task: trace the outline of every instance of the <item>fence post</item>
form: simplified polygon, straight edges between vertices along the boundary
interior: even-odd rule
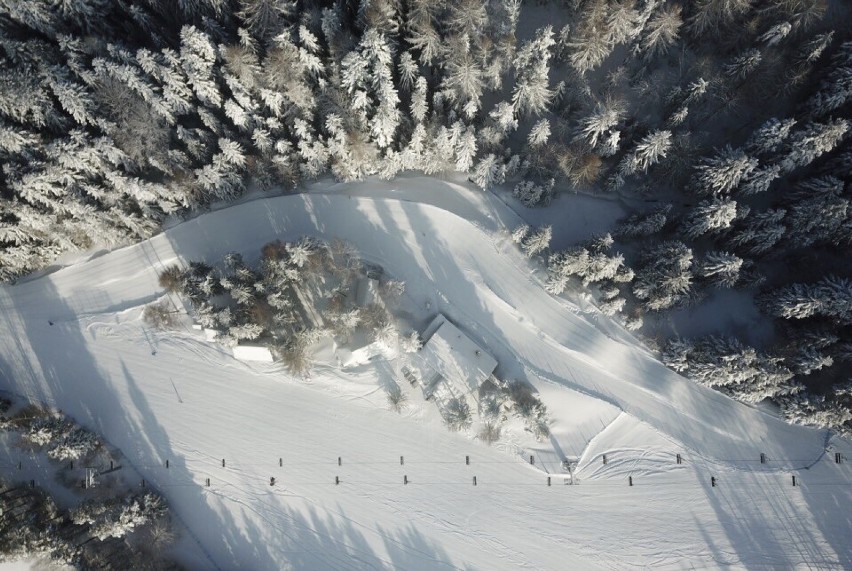
[[[404,485],[407,485],[408,484],[408,480],[407,475],[404,475]]]
[[[404,457],[402,456],[400,456],[400,465],[404,465]]]
[[[842,463],[842,458],[841,453],[837,452],[835,454],[835,463],[840,464]]]
[[[465,461],[466,465],[470,465],[470,459],[469,455],[466,455],[465,457]]]
[[[17,467],[19,471],[22,470],[22,463],[20,460]]]
[[[633,481],[632,476],[629,476],[628,478],[629,486],[633,487]]]
[[[476,486],[477,484],[477,477],[475,476],[473,476],[473,485]]]
[[[222,462],[222,467],[224,468],[226,465],[225,459],[223,457]]]
[[[283,467],[283,458],[279,458],[279,467]]]
[[[209,487],[210,487],[211,483],[210,485],[210,478],[206,478],[206,486]]]
[[[551,478],[549,475],[547,478],[547,485],[550,486],[551,486]]]
[[[112,471],[114,468],[114,462],[112,459],[110,462],[110,470]],[[167,468],[168,466],[168,459],[167,461]]]
[[[530,455],[530,458],[529,463],[532,465],[534,465],[535,461],[534,460],[534,456],[532,455]]]
[[[30,484],[31,488],[34,488],[35,487],[35,483],[34,479],[31,479]]]
[[[715,477],[711,477],[711,487],[716,487],[716,479]]]
[[[792,475],[792,483],[793,487],[796,487],[797,485],[797,479],[795,475]]]
[[[676,462],[678,465],[682,464],[682,458],[680,453],[679,452],[676,456]]]
[[[165,465],[168,470],[170,467],[170,463],[168,459],[167,458]]]
[[[766,462],[766,457],[765,453],[761,453],[760,456],[760,460],[761,464],[765,464]]]
[[[141,481],[141,487],[144,488],[146,487],[146,482],[143,478]]]
[[[335,476],[335,485],[339,485],[340,481],[339,482],[339,477],[337,476]]]
[[[274,486],[275,484],[275,477],[270,477],[270,486]]]
[[[342,457],[338,457],[338,465],[341,466],[342,466]]]

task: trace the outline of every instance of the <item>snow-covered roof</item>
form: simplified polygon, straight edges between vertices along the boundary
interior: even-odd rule
[[[483,382],[490,377],[497,366],[496,360],[443,316],[439,313],[425,331],[434,331],[418,354],[422,365],[421,369],[426,369],[434,374],[423,374],[424,391],[432,389],[433,384],[439,382],[441,377],[453,386],[463,391],[476,393]]]
[[[234,357],[240,360],[247,361],[273,362],[273,357],[269,349],[263,346],[247,345],[238,345],[233,348]]]

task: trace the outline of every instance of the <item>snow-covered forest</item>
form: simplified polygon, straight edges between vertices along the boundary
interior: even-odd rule
[[[10,281],[49,265],[65,252],[122,245],[155,234],[167,219],[187,216],[216,202],[237,199],[249,188],[294,190],[306,180],[327,176],[346,181],[376,176],[388,179],[408,169],[435,175],[460,170],[484,191],[509,192],[528,208],[546,208],[557,194],[580,192],[618,199],[632,213],[609,233],[563,251],[551,251],[549,229],[519,229],[515,237],[523,251],[547,264],[547,290],[558,296],[568,289],[590,288],[602,311],[641,334],[643,323],[730,287],[747,292],[773,326],[772,338],[759,348],[730,337],[660,339],[659,349],[670,368],[749,403],[773,398],[789,421],[848,429],[852,414],[848,368],[852,353],[852,285],[847,252],[852,243],[850,101],[852,97],[852,43],[849,5],[829,0],[706,0],[690,2],[579,0],[522,6],[519,0],[296,2],[284,0],[0,0],[0,278]]]

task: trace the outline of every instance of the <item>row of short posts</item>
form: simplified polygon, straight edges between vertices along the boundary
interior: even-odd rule
[[[835,452],[835,463],[841,464],[844,458],[841,453]],[[676,453],[676,463],[680,465],[684,462],[681,453]],[[768,459],[765,453],[760,453],[760,460],[761,464],[766,464]],[[792,477],[792,486],[798,486],[798,479],[794,474]],[[715,476],[711,476],[711,487],[716,487],[717,483]],[[608,459],[606,454],[602,454],[602,461],[603,465],[607,465]],[[529,455],[529,461],[530,465],[535,465],[535,459],[534,455]],[[465,464],[470,466],[470,455],[465,455]],[[628,476],[628,485],[633,487],[633,476]],[[407,485],[409,482],[407,475],[404,475],[402,484]],[[552,479],[549,475],[547,478],[547,485],[552,487]],[[270,477],[270,486],[274,486],[276,481],[274,477]],[[400,456],[399,462],[401,466],[404,466],[404,456]],[[335,476],[335,485],[340,485],[340,480],[339,476]],[[472,480],[473,485],[477,486],[477,477],[473,475]],[[164,465],[168,470],[170,467],[170,462],[167,458]],[[342,457],[337,457],[338,466],[342,466]],[[205,483],[206,487],[210,487],[210,478],[206,478]],[[223,469],[227,465],[224,457],[221,461]],[[110,460],[110,471],[114,470],[114,462]],[[279,458],[279,467],[283,467],[283,458]],[[146,487],[146,482],[144,479],[140,482],[142,487]],[[22,470],[22,464],[19,460],[18,465],[18,470]],[[70,464],[71,469],[73,469],[73,460]],[[34,479],[31,483],[34,487]]]

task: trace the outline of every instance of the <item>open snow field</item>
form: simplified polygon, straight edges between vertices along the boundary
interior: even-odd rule
[[[587,307],[551,297],[503,230],[521,222],[501,201],[450,182],[418,177],[393,181],[309,188],[311,193],[248,201],[179,224],[152,239],[0,291],[0,380],[5,388],[57,406],[122,449],[137,471],[161,490],[189,531],[180,547],[185,563],[201,569],[578,569],[635,567],[708,568],[730,565],[757,568],[852,568],[852,464],[834,464],[835,450],[852,457],[852,445],[817,430],[796,427],[692,383],[663,367],[623,329]],[[553,419],[551,439],[540,444],[517,434],[490,448],[469,435],[446,432],[428,404],[413,398],[402,415],[387,410],[380,382],[382,363],[345,371],[323,364],[306,380],[293,379],[277,365],[246,365],[189,330],[161,334],[144,327],[140,307],[162,296],[157,272],[174,261],[217,260],[227,251],[239,251],[252,263],[262,245],[274,239],[293,240],[303,235],[346,239],[394,277],[404,280],[413,322],[421,324],[440,310],[498,358],[500,377],[528,379],[538,390]],[[579,485],[563,486],[562,459],[579,459]]]

